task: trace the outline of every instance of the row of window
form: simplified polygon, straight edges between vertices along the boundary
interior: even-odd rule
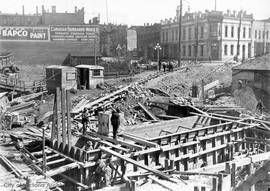
[[[231,38],[238,37],[238,34],[241,33],[242,33],[242,38],[246,38],[246,34],[247,30],[245,26],[244,28],[243,26],[242,31],[239,32],[239,27],[237,27],[237,35],[235,35],[235,27],[233,26],[231,26],[230,35]],[[229,37],[228,31],[229,27],[227,26],[225,26],[225,32],[224,36],[227,37]],[[248,38],[251,38],[251,28],[248,28]]]
[[[200,56],[204,56],[204,45],[199,45],[196,51],[196,46],[188,45],[187,46],[183,45],[182,48],[182,50],[181,51],[183,56],[187,56],[191,57],[192,55],[192,47],[193,49],[194,55],[196,55],[196,54]]]
[[[183,28],[181,36],[182,38],[182,40],[191,40],[192,34],[193,32],[194,36],[194,37],[201,38],[201,39],[204,38],[204,26],[199,26],[198,28],[194,28],[190,27]],[[174,41],[177,41],[179,37],[179,30],[174,30],[170,31],[163,31],[162,34],[162,42],[168,42],[169,40]],[[169,33],[171,33],[170,36],[171,38],[169,39]]]
[[[258,30],[260,31],[255,30],[255,39],[258,39],[256,38],[261,39],[261,38],[264,39],[268,39],[269,35],[269,31],[262,31]]]
[[[233,56],[237,54],[237,46],[231,45],[230,46],[230,56]],[[225,56],[229,56],[229,54],[228,50],[229,46],[228,45],[224,45],[224,54]],[[251,49],[251,45],[249,42],[248,46],[248,50],[250,53]],[[245,51],[246,46],[244,45],[242,45],[242,52]],[[240,48],[239,46],[239,50],[240,52]]]

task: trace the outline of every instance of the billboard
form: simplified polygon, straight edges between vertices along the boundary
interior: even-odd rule
[[[95,42],[93,41],[98,40],[99,34],[99,30],[98,26],[92,25],[52,25],[54,26],[50,26],[50,40],[53,41],[90,41]]]
[[[137,34],[136,30],[128,29],[127,32],[127,50],[129,51],[133,51],[137,49]]]
[[[46,27],[18,27],[4,26],[0,26],[0,41],[6,40],[17,41],[48,41],[49,39],[48,34],[49,36],[49,29]]]

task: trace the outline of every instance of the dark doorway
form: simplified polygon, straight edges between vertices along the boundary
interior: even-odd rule
[[[245,53],[246,49],[245,51],[245,45],[242,45],[242,59],[245,60]]]
[[[78,88],[83,89],[89,89],[89,70],[85,68],[80,68],[79,71],[79,75],[78,73],[79,79],[79,85],[80,87]]]

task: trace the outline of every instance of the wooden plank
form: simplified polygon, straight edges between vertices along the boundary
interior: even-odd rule
[[[71,163],[57,168],[56,169],[52,169],[46,172],[46,176],[50,176],[49,177],[57,175],[72,169],[80,167],[79,166],[79,164],[77,163]]]
[[[47,166],[58,163],[63,162],[67,159],[66,158],[62,158],[60,159],[51,161],[46,163]]]
[[[150,118],[155,121],[159,121],[156,117],[156,116],[151,113],[142,103],[138,103],[138,104]]]
[[[60,89],[58,86],[56,89],[56,120],[57,136],[57,141],[58,149],[62,140],[61,139],[61,134],[60,125],[61,127],[60,122],[60,112],[59,114],[60,108],[60,100],[61,94]]]
[[[152,177],[151,175],[147,177],[149,178],[161,186],[168,190],[173,191],[176,189],[174,188],[173,188],[168,185],[157,178],[153,176]]]
[[[129,148],[139,150],[143,150],[144,148],[143,146],[135,145],[137,144],[130,143],[120,140],[116,140],[112,138],[97,134],[98,133],[88,132],[88,134],[92,135],[90,136],[95,136],[107,141],[112,142],[116,144],[121,144],[119,145],[125,146]],[[87,137],[88,137],[88,135],[84,135]]]
[[[62,140],[63,145],[62,143],[63,149],[62,147],[63,151],[66,145],[67,132],[66,127],[66,102],[65,89],[62,89],[61,94],[61,106],[62,122],[62,138],[63,142]]]
[[[69,150],[71,149],[71,112],[70,114],[71,107],[70,92],[70,90],[67,90],[66,93],[66,103],[67,119],[67,139]]]
[[[113,155],[123,160],[136,166],[153,173],[154,174],[158,176],[167,180],[175,182],[176,181],[172,180],[170,176],[160,171],[154,169],[150,167],[140,163],[136,161],[122,155],[116,152],[104,147],[99,148],[103,151]]]
[[[136,137],[127,133],[122,134],[120,136],[124,137],[126,139],[128,139],[141,144],[147,146],[151,147],[155,147],[159,146],[158,144],[148,141],[142,138]]]

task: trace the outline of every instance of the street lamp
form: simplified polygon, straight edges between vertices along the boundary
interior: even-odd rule
[[[154,48],[156,51],[157,49],[157,61],[159,67],[159,51],[162,49],[160,45],[159,44],[158,42]]]

